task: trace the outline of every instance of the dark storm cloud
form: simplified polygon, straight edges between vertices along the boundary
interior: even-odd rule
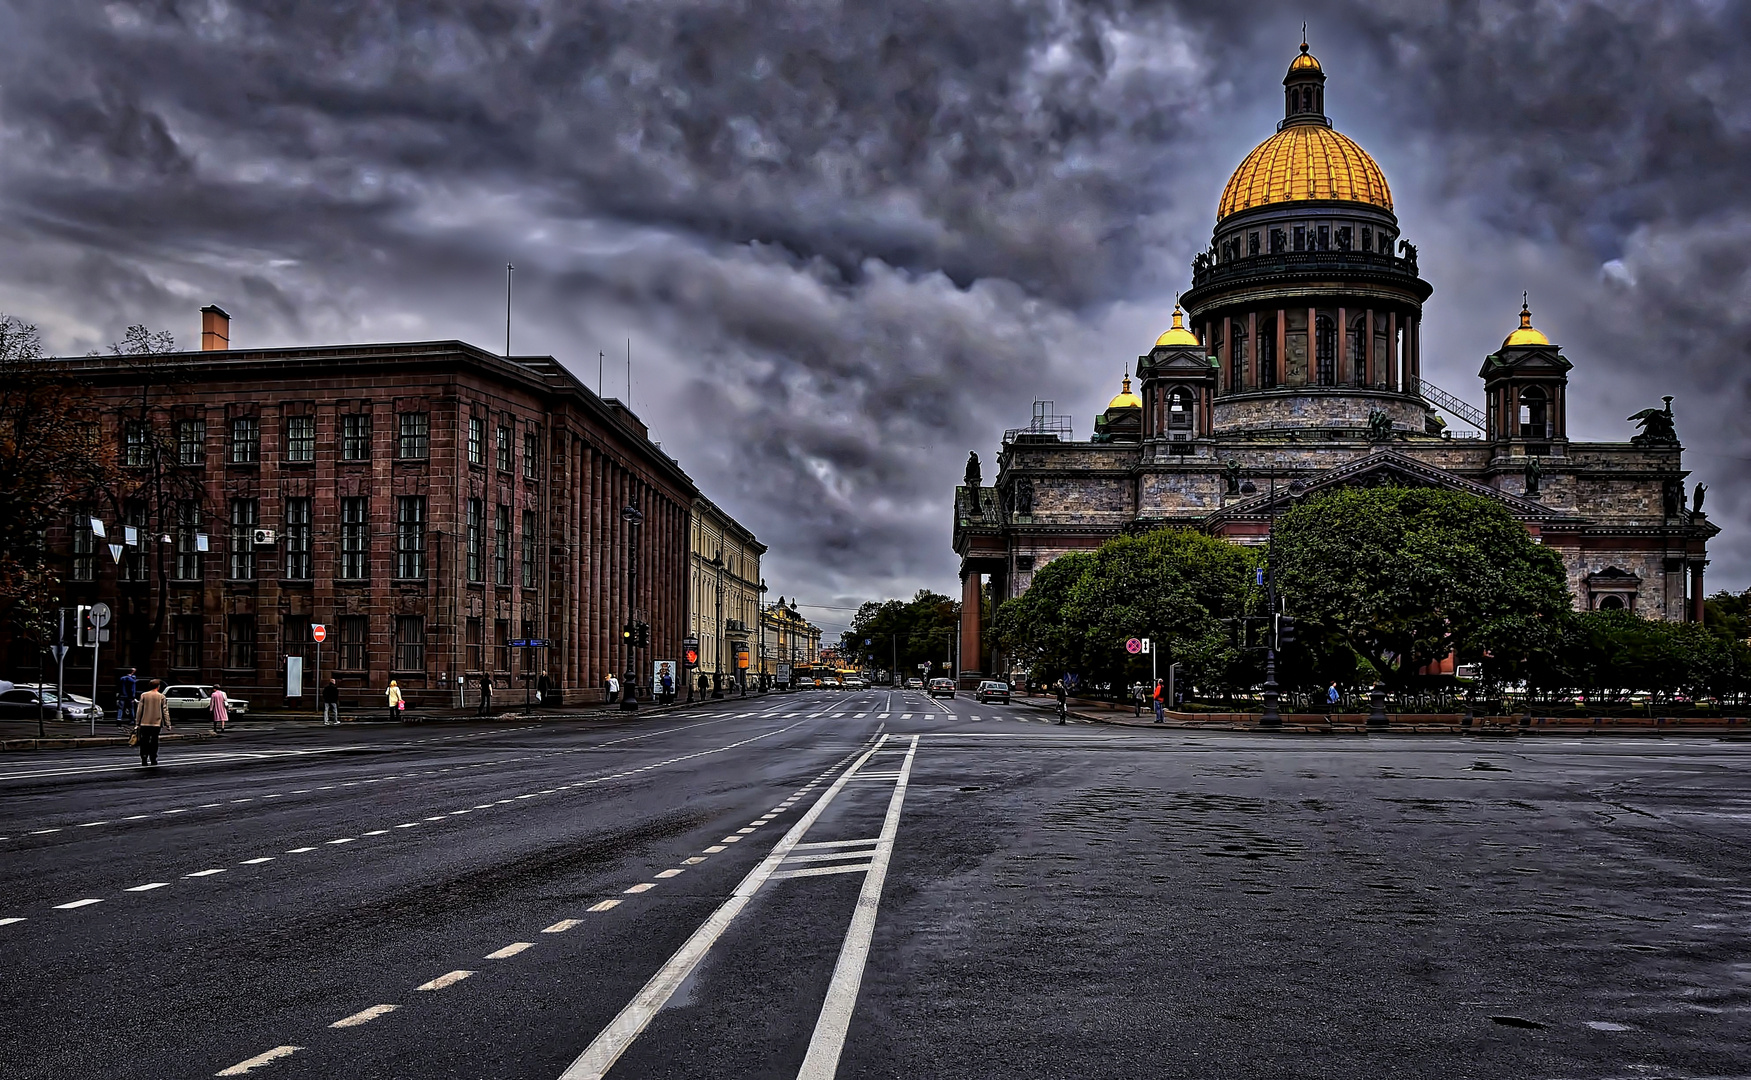
[[[1744,14],[1731,4],[1253,5],[894,2],[853,4],[207,3],[44,4],[0,14],[0,232],[12,255],[0,270],[0,307],[36,320],[69,352],[108,340],[129,321],[185,325],[200,302],[227,302],[246,341],[457,336],[493,343],[494,267],[519,263],[519,348],[554,352],[592,383],[591,354],[633,337],[640,362],[633,400],[705,490],[771,542],[773,587],[817,594],[951,586],[946,496],[970,447],[988,453],[1037,397],[1059,398],[1085,430],[1124,363],[1146,347],[1207,232],[1222,178],[1274,119],[1282,70],[1303,17],[1329,71],[1338,123],[1380,156],[1439,289],[1430,324],[1456,327],[1436,367],[1450,383],[1467,379],[1528,274],[1542,282],[1540,323],[1567,323],[1581,399],[1606,412],[1666,391],[1694,409],[1697,450],[1751,456],[1742,439],[1748,113],[1733,84],[1746,59]],[[1715,565],[1751,580],[1741,538],[1726,536]],[[1751,496],[1720,475],[1717,518]]]

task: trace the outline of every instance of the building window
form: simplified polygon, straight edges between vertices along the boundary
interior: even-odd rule
[[[466,504],[465,517],[466,535],[465,539],[467,580],[471,582],[479,582],[483,580],[483,553],[482,544],[483,514],[483,504],[481,499],[469,499]]]
[[[1520,394],[1519,403],[1520,437],[1542,439],[1551,437],[1550,425],[1548,421],[1547,396],[1540,387],[1528,387]]]
[[[371,419],[368,413],[354,413],[341,415],[341,460],[352,461],[362,461],[369,459],[371,436]]]
[[[260,429],[259,420],[255,417],[235,417],[231,424],[231,448],[229,461],[233,464],[254,464],[259,461],[260,443]]]
[[[313,462],[315,453],[315,416],[307,414],[287,417],[286,422],[286,461],[291,462]]]
[[[1315,325],[1316,377],[1317,385],[1324,386],[1336,385],[1337,360],[1336,355],[1336,328],[1334,319],[1330,315],[1322,313],[1316,316]]]
[[[401,413],[399,420],[399,435],[398,456],[404,460],[423,460],[429,458],[429,415],[423,412]]]
[[[484,421],[480,418],[471,417],[468,422],[467,451],[467,461],[472,466],[479,466],[483,464]]]
[[[368,669],[368,648],[369,628],[368,615],[345,615],[340,618],[339,635],[340,644],[339,665],[342,670],[362,672]]]
[[[495,645],[495,670],[503,672],[509,672],[511,667],[510,626],[509,620],[501,619],[494,621]]]
[[[177,422],[177,461],[180,466],[189,467],[202,467],[205,463],[205,424],[203,420],[188,419]]]
[[[1366,329],[1366,315],[1360,315],[1353,318],[1346,342],[1346,347],[1354,374],[1353,383],[1358,386],[1366,384],[1366,351],[1365,347]]]
[[[232,615],[227,617],[227,648],[226,667],[230,669],[254,669],[256,662],[256,623],[254,615]]]
[[[171,667],[184,670],[194,670],[201,666],[203,627],[202,617],[198,615],[179,615],[174,617],[172,628],[173,644]]]
[[[95,536],[91,526],[92,508],[88,503],[74,506],[71,527],[72,555],[71,580],[90,581],[95,579]]]
[[[423,672],[425,667],[424,617],[420,616],[398,616],[396,620],[396,644],[395,669],[404,672]]]
[[[465,621],[466,671],[483,671],[483,620],[478,616],[470,616]]]
[[[523,588],[532,588],[536,586],[537,550],[537,531],[535,511],[526,509],[522,513],[522,553],[521,583]]]
[[[512,471],[513,466],[512,457],[512,433],[510,427],[500,424],[496,429],[495,436],[495,450],[496,466],[499,471],[508,473]]]
[[[540,436],[538,428],[532,428],[525,431],[523,439],[523,475],[526,480],[534,481],[538,479],[539,448]]]
[[[284,524],[285,538],[285,578],[301,580],[311,579],[313,573],[311,523],[312,503],[309,497],[294,497],[286,499]]]
[[[340,572],[339,576],[344,579],[360,580],[368,577],[368,539],[369,535],[368,514],[368,499],[364,497],[345,497],[341,499]]]
[[[148,451],[147,426],[144,420],[126,420],[124,424],[124,444],[123,461],[126,466],[135,467],[148,465]]]
[[[197,538],[201,523],[200,505],[196,500],[183,500],[177,504],[177,527],[175,537],[175,553],[174,576],[179,581],[194,581],[201,577],[201,561]]]
[[[1230,391],[1238,391],[1244,389],[1248,340],[1245,323],[1235,323],[1231,346],[1230,383]]]
[[[510,585],[510,507],[501,504],[496,507],[493,544],[494,580],[497,585],[506,586]]]
[[[406,579],[421,579],[425,578],[426,530],[426,499],[422,496],[400,496],[397,500],[397,562],[396,577]]]
[[[153,538],[148,536],[146,526],[147,516],[146,505],[138,502],[130,502],[123,509],[123,524],[133,529],[134,543],[127,543],[128,534],[125,528],[122,540],[125,546],[118,572],[119,580],[141,582],[148,581],[149,575],[145,553],[147,545]]]
[[[1307,231],[1305,226],[1295,226],[1293,229],[1293,250],[1297,252],[1302,252],[1307,250]]]
[[[1260,388],[1274,388],[1277,383],[1276,350],[1276,331],[1274,319],[1260,322],[1257,338],[1257,370],[1258,384]]]
[[[259,502],[254,499],[232,499],[230,503],[230,535],[228,577],[234,580],[252,580],[256,575],[254,540],[254,531],[258,523]]]

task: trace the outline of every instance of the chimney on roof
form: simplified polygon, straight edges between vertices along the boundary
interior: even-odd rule
[[[201,351],[226,351],[229,347],[229,331],[230,317],[226,311],[215,305],[209,305],[201,309],[202,320],[201,327]]]

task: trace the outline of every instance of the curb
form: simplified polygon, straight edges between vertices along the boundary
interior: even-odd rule
[[[53,749],[74,749],[129,746],[129,737],[124,735],[111,736],[52,736],[6,739],[0,739],[0,752]],[[216,739],[216,735],[200,732],[183,734],[173,733],[160,736],[160,743],[184,741],[206,741]]]

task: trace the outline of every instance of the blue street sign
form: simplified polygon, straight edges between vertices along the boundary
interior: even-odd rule
[[[548,647],[548,642],[542,639],[519,639],[510,641],[509,645],[513,648],[532,648],[536,649]]]

